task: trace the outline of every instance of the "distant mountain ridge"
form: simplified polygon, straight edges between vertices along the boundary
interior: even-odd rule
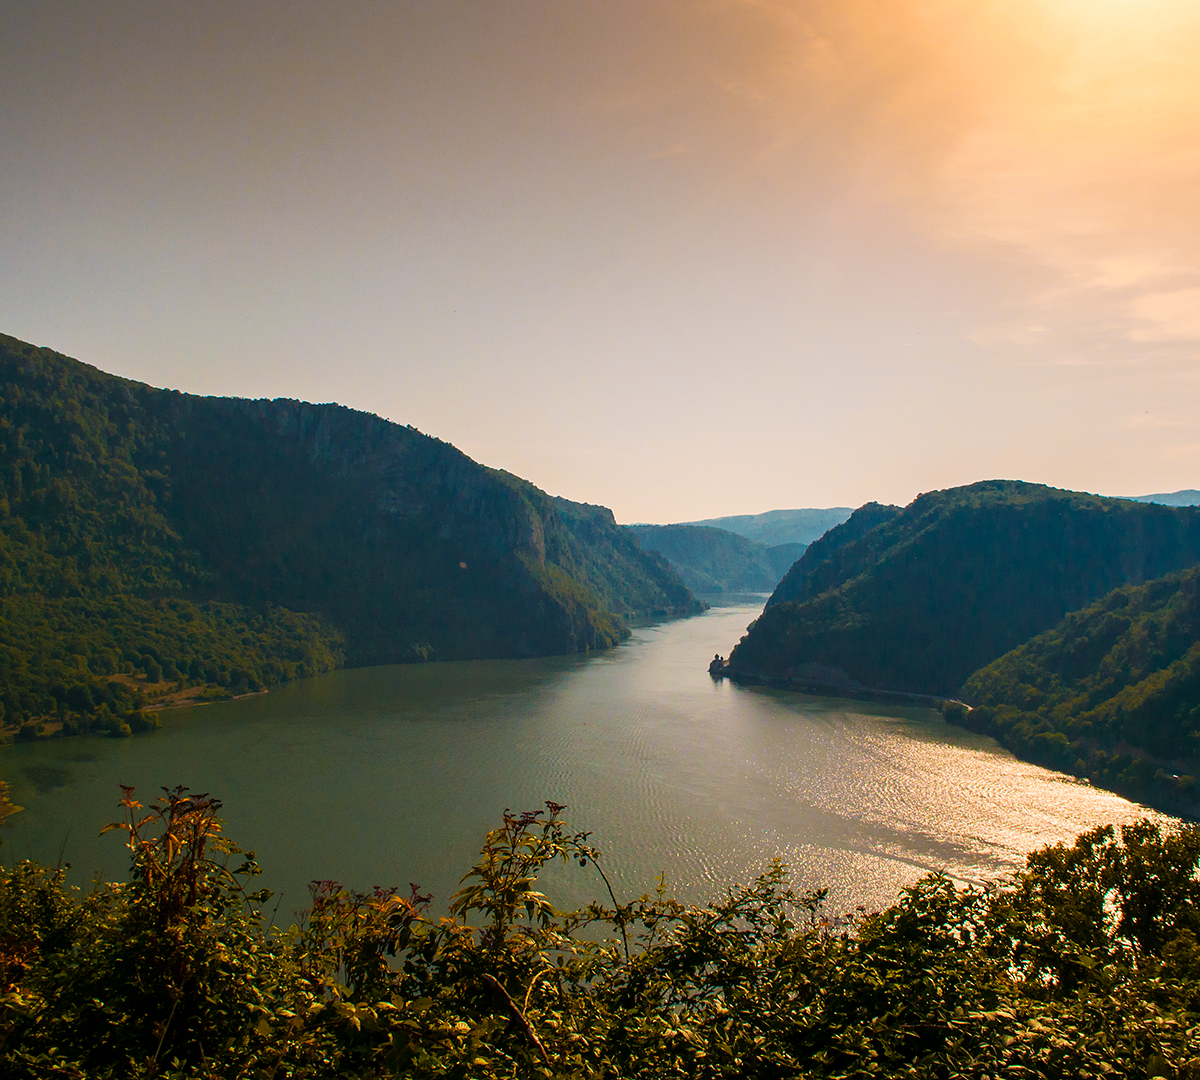
[[[523,479],[480,465],[447,443],[372,415],[333,405],[191,396],[122,379],[61,355],[0,334],[0,706],[7,726],[47,717],[85,727],[95,719],[116,731],[156,683],[209,683],[242,691],[339,666],[430,659],[545,655],[608,646],[627,635],[627,618],[683,616],[703,608],[663,558],[645,552],[606,508],[552,498]]]
[[[804,552],[804,546],[795,542],[771,547],[726,530],[708,526],[684,525],[635,525],[628,527],[639,539],[646,550],[656,551],[668,560],[694,593],[713,596],[726,592],[771,592],[790,566]]]
[[[679,523],[683,525],[716,527],[759,542],[769,547],[790,543],[807,545],[817,539],[830,529],[846,520],[853,510],[849,506],[819,509],[780,509],[752,515],[737,515]]]
[[[1200,505],[1200,490],[1194,489],[1184,489],[1176,492],[1128,497],[1133,501],[1155,503],[1170,506],[1195,506]]]
[[[921,495],[904,509],[860,507],[865,530],[855,527],[853,518],[806,551],[728,659],[732,673],[829,685],[862,686],[937,695],[955,694],[971,673],[1118,586],[1141,583],[1200,562],[1200,508],[1177,508],[1066,491],[1012,481],[989,481]]]

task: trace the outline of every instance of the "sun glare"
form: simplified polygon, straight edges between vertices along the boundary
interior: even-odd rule
[[[1105,19],[1114,19],[1122,21],[1141,21],[1158,18],[1171,18],[1191,14],[1195,6],[1192,0],[1051,0],[1052,6],[1072,12],[1084,21],[1093,22]]]

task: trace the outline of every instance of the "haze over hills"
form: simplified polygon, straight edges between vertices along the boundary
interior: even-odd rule
[[[1195,506],[1200,505],[1200,490],[1194,489],[1186,489],[1175,492],[1129,497],[1134,501],[1154,503],[1170,506]]]
[[[629,618],[688,615],[703,608],[663,558],[646,552],[605,508],[553,498],[522,479],[478,464],[447,443],[369,414],[334,405],[190,396],[118,378],[51,351],[0,335],[0,700],[8,726],[54,715],[79,728],[96,721],[117,730],[144,699],[148,682],[209,683],[239,692],[340,666],[429,659],[547,655],[608,646],[626,637]]]
[[[736,515],[679,523],[683,525],[716,527],[756,541],[770,547],[788,543],[807,545],[822,535],[829,529],[847,519],[853,510],[849,507],[835,507],[822,509],[780,509],[752,515]]]
[[[771,592],[790,566],[804,552],[804,544],[786,543],[771,547],[718,527],[682,525],[636,525],[627,527],[638,536],[644,548],[661,554],[681,576],[690,589],[701,595],[716,595],[726,592]]]
[[[794,679],[815,684],[876,687],[930,694],[955,694],[973,672],[1063,618],[1120,585],[1139,584],[1200,562],[1200,508],[1180,508],[1088,495],[1011,481],[991,481],[922,495],[902,510],[868,505],[857,512],[871,528],[857,528],[854,518],[807,551],[780,584],[771,601],[730,656],[731,671],[748,676]]]

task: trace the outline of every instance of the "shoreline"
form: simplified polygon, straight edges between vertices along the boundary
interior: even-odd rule
[[[726,664],[718,669],[710,669],[710,676],[715,679],[726,678],[735,683],[764,686],[817,696],[835,696],[859,700],[924,706],[940,711],[945,704],[951,702],[971,708],[956,699],[940,695],[925,694],[882,688],[864,687],[860,685],[828,681],[798,676],[768,676],[737,670]]]
[[[1116,795],[1152,810],[1172,815],[1186,821],[1200,821],[1200,804],[1183,801],[1166,789],[1158,790],[1153,784],[1141,789],[1105,783],[1094,776],[1066,771],[1057,764],[1018,750],[986,728],[969,722],[966,718],[974,711],[973,707],[957,698],[848,684],[796,676],[768,676],[732,669],[726,664],[719,668],[710,668],[709,674],[714,679],[726,678],[735,683],[766,686],[791,692],[874,702],[925,706],[941,713],[946,723],[990,738],[1020,761],[1043,768]],[[1124,746],[1123,751],[1133,758],[1143,758],[1165,768],[1174,764],[1163,762],[1136,748]],[[960,706],[963,712],[955,719],[948,706]],[[1123,748],[1110,748],[1119,753]]]
[[[155,700],[142,706],[138,711],[144,713],[158,713],[179,708],[187,708],[219,702],[235,701],[267,694],[271,691],[266,688],[241,694],[231,694],[216,684],[206,684],[180,690],[161,693]],[[0,730],[0,748],[18,743],[44,741],[57,738],[72,737],[62,733],[64,722],[60,715],[48,715],[30,721],[38,728],[31,734],[21,735],[22,727],[5,727]]]
[[[162,700],[144,707],[143,712],[159,712],[181,708],[185,708],[222,702],[242,700],[248,698],[266,695],[270,692],[267,688],[257,691],[249,691],[243,694],[231,695],[216,695],[205,697],[200,695],[188,696],[195,687],[170,695],[169,700]]]
[[[200,695],[187,696],[194,690],[222,689],[213,684],[206,684],[203,688],[193,687],[165,695],[166,699],[144,706],[141,711],[148,713],[158,713],[202,706],[220,702],[236,701],[268,694],[270,690],[266,689],[234,695],[223,693],[206,698]],[[41,731],[23,738],[18,737],[20,729],[7,729],[0,733],[0,754],[5,747],[23,743],[46,742],[75,736],[62,734],[62,721],[57,719],[40,723]],[[0,827],[4,826],[12,816],[24,810],[22,806],[11,801],[7,782],[0,777]],[[133,734],[151,734],[150,730]],[[109,735],[110,739],[121,736]]]

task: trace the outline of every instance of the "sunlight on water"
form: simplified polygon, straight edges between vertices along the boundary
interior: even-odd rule
[[[25,810],[3,830],[5,862],[29,856],[53,863],[62,851],[80,879],[122,876],[126,860],[118,839],[96,835],[116,813],[117,783],[136,784],[144,801],[163,784],[183,783],[223,798],[229,834],[255,849],[285,913],[304,907],[309,878],[334,878],[358,887],[417,882],[445,902],[504,808],[526,809],[550,799],[567,804],[572,825],[592,830],[620,896],[650,891],[660,871],[680,898],[701,901],[756,875],[777,855],[785,858],[802,888],[828,887],[834,908],[890,904],[899,890],[930,870],[944,870],[961,880],[981,881],[1017,868],[1028,849],[1070,838],[1097,824],[1146,816],[1145,808],[1013,758],[989,740],[946,725],[930,710],[889,707],[712,682],[705,669],[714,652],[727,652],[759,609],[745,605],[638,631],[627,645],[587,658],[441,664],[346,671],[299,683],[258,698],[171,713],[159,734],[120,740],[88,738],[6,747],[0,768]],[[548,876],[557,901],[574,905],[598,895],[598,880],[572,867]]]

